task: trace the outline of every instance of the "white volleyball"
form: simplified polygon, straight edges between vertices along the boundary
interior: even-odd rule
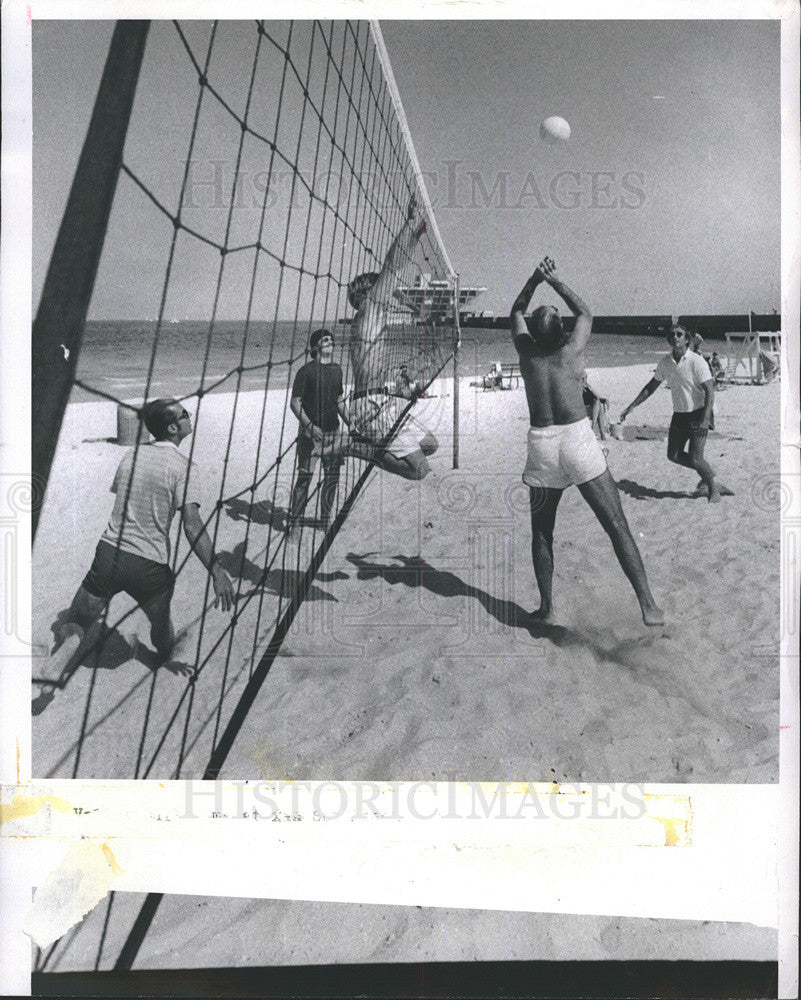
[[[559,116],[550,116],[541,123],[539,131],[541,139],[547,143],[552,144],[560,144],[565,143],[569,140],[571,132],[569,123],[563,118]]]

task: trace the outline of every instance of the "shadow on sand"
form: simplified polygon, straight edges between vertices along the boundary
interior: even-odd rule
[[[680,492],[672,490],[657,490],[650,487],[643,486],[634,481],[627,479],[617,480],[618,489],[635,499],[698,499],[702,497],[706,500],[706,495],[699,491],[689,492]]]
[[[236,545],[231,553],[223,552],[218,553],[218,561],[229,575],[257,587],[263,588],[267,593],[286,598],[292,598],[306,573],[298,570],[278,567],[270,569],[264,574],[264,568],[246,557],[245,542]],[[305,600],[336,601],[334,596],[313,583],[308,590]],[[315,579],[320,583],[324,583],[348,579],[348,575],[340,570],[329,573],[318,572]]]
[[[506,627],[523,629],[534,638],[543,638],[558,648],[580,647],[588,650],[600,661],[607,660],[629,668],[640,665],[630,655],[636,650],[651,643],[656,636],[645,636],[626,640],[607,650],[577,630],[554,624],[544,623],[531,619],[529,612],[514,602],[495,597],[477,587],[466,583],[453,572],[438,569],[419,556],[411,557],[400,555],[393,557],[398,562],[389,564],[372,562],[369,557],[375,553],[357,554],[349,552],[346,558],[357,568],[357,580],[382,578],[389,584],[424,588],[432,593],[445,597],[465,597],[477,600],[490,616]]]
[[[252,503],[240,498],[235,498],[225,502],[226,513],[232,520],[250,522],[259,525],[268,525],[280,531],[285,530],[286,524],[287,512],[285,508],[275,505],[267,499]]]
[[[40,715],[53,700],[56,690],[64,688],[81,665],[93,670],[112,670],[136,658],[143,659],[140,655],[140,647],[137,640],[130,641],[115,628],[105,627],[93,646],[78,657],[74,656],[64,664],[58,677],[47,677],[35,674],[31,678],[33,684],[39,687],[39,694],[32,699],[31,712],[34,716]],[[53,630],[70,609],[63,609],[51,627]]]

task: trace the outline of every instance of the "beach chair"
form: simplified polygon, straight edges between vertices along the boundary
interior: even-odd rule
[[[521,376],[519,365],[515,364],[504,364],[502,367],[502,387],[509,389],[519,387]]]
[[[761,334],[756,330],[743,335],[729,333],[725,334],[727,345],[727,362],[725,368],[725,383],[734,385],[741,384],[762,385],[772,381],[780,375],[780,337],[775,334]]]

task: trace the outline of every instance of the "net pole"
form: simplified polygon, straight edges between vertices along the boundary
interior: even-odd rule
[[[99,89],[58,235],[56,239],[32,332],[32,477],[41,484],[44,495],[65,410],[75,376],[83,332],[120,169],[127,130],[150,22],[145,21],[118,21],[114,29]],[[32,510],[32,535],[35,539],[41,505]]]
[[[453,470],[459,469],[459,413],[460,397],[459,392],[460,388],[459,377],[460,329],[459,307],[460,301],[460,280],[458,272],[454,280],[454,337],[453,360]]]

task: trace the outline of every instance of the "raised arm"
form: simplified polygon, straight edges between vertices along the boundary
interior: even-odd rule
[[[402,228],[393,241],[381,268],[378,278],[368,293],[368,298],[381,301],[389,297],[394,290],[401,268],[410,258],[414,248],[426,229],[426,221],[418,212],[416,197],[412,194],[407,211],[407,218]]]
[[[580,297],[558,278],[553,260],[546,256],[528,280],[514,302],[510,314],[510,324],[513,340],[517,342],[518,338],[530,336],[525,316],[535,290],[541,283],[546,282],[559,294],[577,318],[571,341],[578,350],[583,350],[589,337],[592,326],[592,313]]]
[[[583,300],[564,283],[557,275],[554,262],[550,257],[546,257],[539,266],[545,280],[560,296],[576,317],[576,321],[570,343],[578,350],[583,350],[591,333],[593,315]]]
[[[534,291],[546,279],[538,266],[519,293],[512,306],[510,313],[510,325],[512,337],[515,342],[518,337],[531,337],[525,319],[525,314],[530,304]]]
[[[211,541],[200,516],[197,504],[191,503],[182,507],[182,524],[185,535],[191,547],[211,576],[215,594],[214,607],[221,605],[222,610],[228,611],[232,608],[235,597],[230,579],[216,558]]]

